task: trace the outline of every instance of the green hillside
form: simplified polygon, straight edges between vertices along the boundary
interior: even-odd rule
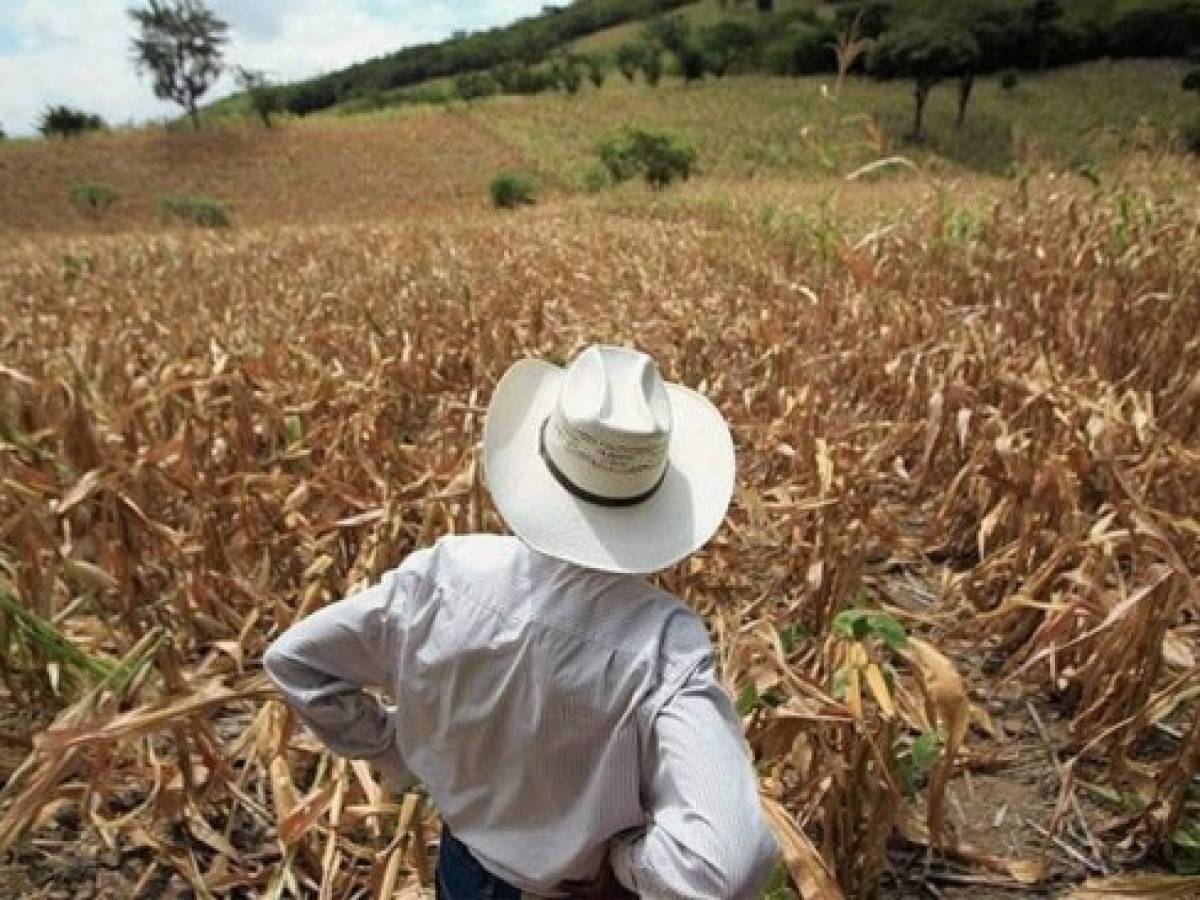
[[[586,79],[605,77],[620,65],[619,53],[628,50],[649,79],[649,62],[668,73],[690,77],[756,72],[792,76],[832,72],[836,67],[835,44],[855,20],[866,38],[888,37],[908,30],[926,39],[953,40],[971,49],[971,59],[960,63],[962,73],[983,74],[1009,69],[1037,70],[1104,58],[1181,57],[1200,48],[1200,0],[973,0],[970,4],[937,0],[775,0],[765,12],[758,2],[719,0],[577,0],[501,27],[409,48],[338,71],[277,88],[278,104],[296,116],[328,111],[358,113],[390,106],[557,90],[573,94]],[[237,94],[210,107],[210,116],[247,112],[246,98]],[[882,65],[872,71],[882,77],[911,75],[904,67]]]
[[[283,90],[284,105],[294,114],[305,115],[354,99],[415,86],[430,80],[489,68],[508,62],[534,63],[577,39],[609,27],[662,14],[686,4],[687,0],[577,0],[565,6],[546,5],[540,14],[485,31],[458,34],[445,41],[403,48],[397,52],[359,63],[348,68],[288,85]],[[218,114],[245,107],[245,99],[239,94],[213,105],[210,112]]]
[[[956,92],[950,87],[934,89],[929,103],[926,140],[916,145],[907,139],[912,100],[908,85],[851,76],[835,96],[831,79],[820,76],[793,78],[748,75],[687,86],[674,78],[654,88],[612,77],[600,90],[586,85],[577,97],[502,97],[469,106],[463,113],[507,142],[551,180],[577,189],[586,187],[598,167],[597,146],[627,126],[668,131],[696,149],[702,174],[722,179],[801,178],[806,180],[846,174],[874,160],[900,154],[925,167],[1008,176],[1041,164],[1082,171],[1103,170],[1135,148],[1175,146],[1196,105],[1179,84],[1187,65],[1175,60],[1098,61],[1025,76],[1007,89],[996,75],[980,79],[963,127],[955,127]]]
[[[697,0],[681,7],[672,13],[687,22],[694,28],[701,28],[726,20],[754,23],[762,19],[763,14],[757,11],[753,3],[731,3],[726,0]],[[624,43],[638,40],[645,23],[641,21],[629,21],[593,33],[575,40],[570,46],[571,51],[581,53],[609,53]],[[833,18],[835,6],[830,4],[815,4],[809,0],[778,0],[775,7],[780,11],[803,9],[810,9],[828,18]]]

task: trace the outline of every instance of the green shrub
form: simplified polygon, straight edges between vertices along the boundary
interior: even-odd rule
[[[1000,86],[1006,91],[1012,91],[1019,85],[1019,77],[1016,70],[1011,69],[1005,71],[1000,78]]]
[[[198,195],[196,196],[164,197],[159,200],[160,217],[165,221],[178,220],[195,226],[212,228],[232,226],[232,220],[230,212],[225,203],[210,197]]]
[[[82,213],[97,215],[105,211],[114,204],[120,195],[112,186],[99,182],[83,182],[73,185],[69,190],[69,199],[73,206]]]
[[[498,92],[499,87],[495,79],[490,74],[479,72],[469,72],[458,76],[455,80],[455,88],[458,95],[461,99],[469,101],[494,95]]]
[[[687,180],[690,176],[696,160],[695,150],[664,133],[646,131],[639,129],[630,129],[619,136],[606,140],[599,149],[600,159],[614,182],[624,181],[640,172],[648,183],[655,189],[661,189],[676,180]]]
[[[610,179],[610,183],[618,183],[634,177],[639,170],[632,152],[630,140],[628,135],[606,139],[598,149],[600,160]]]
[[[513,209],[523,205],[533,204],[535,200],[535,188],[532,180],[525,176],[513,173],[504,173],[494,178],[490,186],[490,192],[493,205],[498,208]]]

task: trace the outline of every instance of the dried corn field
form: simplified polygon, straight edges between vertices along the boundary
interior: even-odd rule
[[[380,575],[411,550],[448,531],[501,528],[482,487],[474,451],[489,390],[510,362],[528,353],[563,360],[592,341],[633,342],[662,359],[666,376],[703,389],[734,424],[743,486],[720,537],[690,563],[661,577],[711,622],[724,678],[738,702],[796,895],[813,898],[1038,892],[1086,897],[1196,894],[1196,882],[1159,876],[1197,820],[1194,786],[1200,767],[1200,582],[1200,305],[1197,212],[1186,204],[1129,190],[1112,196],[1010,196],[966,229],[937,205],[861,237],[849,233],[811,253],[705,219],[614,216],[584,202],[458,222],[45,240],[0,252],[0,596],[5,755],[15,762],[0,800],[0,845],[32,876],[79,885],[84,896],[310,897],[417,896],[429,882],[436,813],[417,795],[386,797],[364,765],[331,758],[296,726],[266,684],[257,661],[268,640],[293,621]]]
[[[160,216],[158,204],[162,197],[201,194],[230,203],[233,221],[242,226],[284,225],[294,223],[350,223],[422,216],[458,207],[474,211],[485,208],[487,181],[495,170],[520,164],[519,154],[462,115],[414,112],[385,122],[348,120],[268,130],[235,125],[184,136],[152,129],[101,134],[83,140],[50,144],[12,142],[0,156],[0,240],[18,240],[31,234],[103,233],[157,228]],[[101,211],[75,208],[70,197],[70,186],[96,182],[108,186],[116,197],[111,207]]]

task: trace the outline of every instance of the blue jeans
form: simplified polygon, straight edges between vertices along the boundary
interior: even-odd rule
[[[473,856],[468,848],[450,833],[449,829],[443,828],[436,871],[436,900],[520,900],[520,891],[485,870]]]

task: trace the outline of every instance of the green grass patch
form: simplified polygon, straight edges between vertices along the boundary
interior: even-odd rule
[[[87,215],[98,216],[108,209],[119,199],[120,195],[118,191],[110,185],[100,182],[89,181],[73,184],[67,193],[71,204],[79,211]]]
[[[159,204],[160,218],[165,222],[175,221],[200,227],[213,228],[223,228],[232,226],[232,216],[228,207],[224,202],[207,196],[160,197]]]

